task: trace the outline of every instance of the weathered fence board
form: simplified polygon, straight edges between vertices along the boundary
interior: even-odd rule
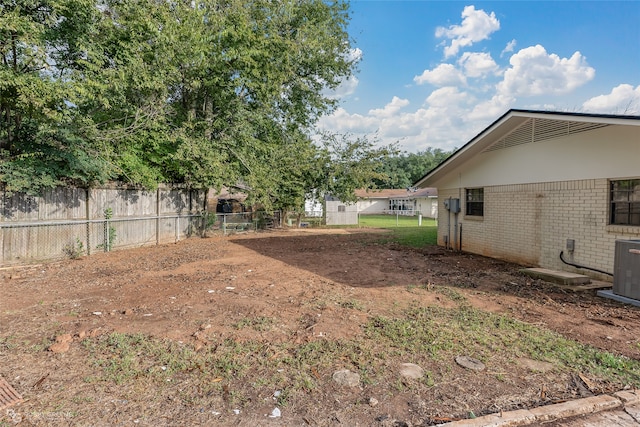
[[[84,189],[78,188],[60,188],[46,191],[42,196],[30,196],[23,194],[0,194],[0,265],[11,265],[64,257],[72,253],[90,254],[100,251],[172,242],[183,239],[193,234],[200,234],[204,225],[202,217],[205,208],[206,192],[172,187],[161,187],[154,191],[118,186],[110,186],[103,188]]]

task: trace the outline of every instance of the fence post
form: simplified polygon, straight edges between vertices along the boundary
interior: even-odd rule
[[[86,209],[85,208],[87,224],[86,225],[86,251],[87,255],[91,255],[91,247],[90,232],[91,226],[90,219],[90,197],[91,193],[89,188],[85,189],[86,199],[85,203]]]
[[[156,241],[156,245],[159,245],[160,223],[160,187],[158,186],[156,193]]]
[[[109,237],[108,233],[109,227],[109,220],[105,219],[103,230],[104,230],[103,242],[104,252],[108,252],[109,250]]]

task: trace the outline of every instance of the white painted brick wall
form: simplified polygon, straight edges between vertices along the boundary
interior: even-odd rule
[[[459,240],[453,242],[455,217],[444,208],[444,200],[450,197],[461,199],[462,209],[458,216],[458,222],[462,227],[462,250],[516,262],[523,264],[567,271],[579,271],[561,262],[559,257],[560,251],[564,251],[566,260],[613,273],[615,239],[640,239],[640,227],[608,225],[609,203],[608,181],[604,179],[484,187],[484,218],[465,217],[464,189],[439,190],[438,231],[438,245],[445,245],[444,237],[448,235],[454,248],[458,248]],[[567,238],[575,240],[575,251],[570,255],[566,249]],[[606,275],[593,274],[596,278],[609,279]],[[592,274],[585,270],[578,270],[585,274]]]

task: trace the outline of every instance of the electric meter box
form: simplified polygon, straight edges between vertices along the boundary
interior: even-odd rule
[[[444,205],[445,209],[451,212],[456,213],[460,212],[460,199],[456,198],[452,198],[448,199],[444,199]]]

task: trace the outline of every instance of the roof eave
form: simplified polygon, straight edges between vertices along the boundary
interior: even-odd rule
[[[510,109],[504,114],[468,142],[449,157],[417,181],[413,186],[422,188],[433,186],[434,182],[446,173],[448,169],[465,162],[471,157],[479,153],[496,140],[502,134],[506,134],[526,120],[533,118],[549,118],[554,115],[557,119],[566,119],[570,117],[572,121],[591,122],[640,126],[640,116],[632,116],[597,114],[573,113]],[[514,122],[513,118],[521,118]],[[510,121],[511,125],[505,126]]]

